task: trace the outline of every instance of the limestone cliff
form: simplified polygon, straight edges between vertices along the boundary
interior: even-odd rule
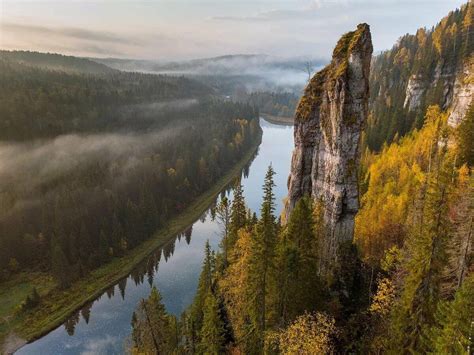
[[[451,108],[451,112],[447,123],[456,128],[465,116],[472,101],[474,94],[474,55],[473,55],[465,61],[462,71],[457,76],[454,84],[453,97]]]
[[[297,201],[305,195],[311,196],[314,200],[323,202],[327,232],[322,248],[323,260],[332,262],[337,256],[338,245],[345,241],[351,241],[353,237],[354,217],[358,210],[359,200],[357,177],[357,169],[359,158],[359,146],[360,136],[366,120],[369,94],[369,76],[372,48],[370,29],[367,24],[360,24],[355,31],[344,34],[335,47],[331,63],[312,78],[306,88],[295,113],[294,138],[295,146],[288,183],[289,195],[286,208],[286,215],[289,216]]]

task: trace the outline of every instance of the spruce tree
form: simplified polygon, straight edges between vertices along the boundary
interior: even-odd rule
[[[456,292],[454,300],[440,302],[435,316],[436,320],[436,325],[431,328],[426,337],[428,346],[430,353],[439,354],[471,354],[474,344],[474,275],[471,274],[465,281],[460,289]]]
[[[203,313],[204,305],[206,298],[207,294],[211,291],[213,284],[213,278],[215,262],[213,254],[208,239],[205,246],[205,254],[202,268],[199,280],[197,291],[195,296],[194,301],[191,307],[191,312],[190,316],[192,320],[194,330],[198,330],[201,329],[203,321]]]
[[[252,313],[257,325],[257,332],[263,334],[266,328],[267,310],[267,302],[269,287],[269,276],[274,264],[275,252],[277,237],[277,232],[276,219],[274,214],[275,208],[275,198],[273,190],[275,185],[273,179],[275,173],[271,165],[270,165],[267,171],[263,188],[264,195],[261,210],[261,216],[255,228],[253,248],[252,271],[252,277],[255,294],[255,308]]]
[[[279,280],[276,292],[280,293],[278,305],[282,324],[287,324],[298,316],[306,311],[311,311],[316,309],[320,300],[321,286],[317,272],[318,267],[317,244],[313,223],[312,206],[310,198],[306,197],[298,201],[292,213],[288,222],[287,228],[280,239],[278,247],[278,265],[276,278]]]
[[[459,156],[461,163],[466,163],[469,167],[474,167],[474,103],[472,103],[469,108],[468,112],[462,121],[459,125],[457,129],[457,141]]]
[[[231,210],[230,224],[228,240],[227,244],[230,250],[235,244],[237,239],[237,234],[238,230],[242,228],[246,225],[247,221],[245,200],[243,194],[243,189],[241,184],[239,181],[234,188],[233,194],[233,198]]]
[[[52,246],[51,266],[52,272],[54,276],[57,281],[60,288],[64,288],[68,287],[70,283],[69,272],[69,264],[66,255],[59,244],[55,242],[55,238],[53,238],[51,248]]]
[[[148,299],[143,299],[132,317],[132,337],[134,349],[137,353],[144,353],[167,354],[173,353],[177,347],[176,321],[174,317],[168,314],[162,302],[162,297],[156,287],[153,287]]]
[[[221,318],[218,301],[212,292],[208,292],[205,300],[203,312],[203,323],[199,335],[200,340],[199,347],[199,353],[209,355],[218,355],[224,353],[224,324]]]
[[[223,267],[227,267],[229,244],[229,240],[228,242],[229,237],[231,220],[231,205],[227,197],[223,197],[215,209],[216,217],[223,230],[222,231],[222,239],[220,245],[223,252]]]

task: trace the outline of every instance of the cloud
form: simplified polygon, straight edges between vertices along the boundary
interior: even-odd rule
[[[52,27],[9,22],[2,22],[0,25],[0,31],[2,34],[2,46],[6,49],[18,49],[43,50],[46,48],[50,51],[55,51],[70,54],[110,56],[121,56],[135,51],[146,46],[150,38],[146,36],[139,37],[135,37],[127,35],[121,35],[110,32],[98,30],[94,31],[82,28],[70,27]]]
[[[102,0],[98,1],[56,1],[50,6],[43,6],[41,0],[22,2],[4,0],[2,19],[4,24],[0,26],[0,39],[2,48],[62,52],[66,54],[89,56],[116,56],[120,57],[173,60],[242,53],[265,53],[288,57],[298,55],[328,56],[340,35],[354,28],[360,22],[367,22],[372,26],[375,51],[391,47],[398,37],[408,32],[412,33],[422,26],[430,27],[450,11],[462,4],[465,0],[286,0],[276,2],[269,0],[241,1],[220,0],[186,0],[178,1],[164,0],[143,2]]]
[[[11,32],[18,34],[26,34],[28,35],[32,34],[44,36],[51,36],[68,37],[76,39],[105,43],[111,43],[133,45],[137,46],[144,43],[135,38],[124,38],[123,36],[119,36],[113,33],[94,31],[79,28],[57,27],[49,27],[5,22],[0,24],[1,30]]]
[[[286,20],[290,20],[294,18],[299,18],[303,15],[307,15],[307,10],[271,10],[269,11],[261,12],[254,15],[244,16],[215,16],[210,18],[211,20],[222,21],[229,21],[252,22],[262,22],[271,21]]]
[[[81,355],[88,355],[97,354],[108,353],[111,347],[115,349],[117,348],[117,344],[123,343],[123,340],[118,337],[107,335],[102,338],[96,338],[89,340],[85,346],[85,350],[81,352]]]

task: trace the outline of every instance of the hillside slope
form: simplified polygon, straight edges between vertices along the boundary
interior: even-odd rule
[[[370,149],[379,150],[384,142],[390,143],[396,135],[400,136],[405,134],[415,127],[421,128],[426,110],[429,105],[436,104],[442,108],[452,110],[449,120],[450,124],[457,125],[467,111],[474,89],[473,67],[474,33],[473,28],[474,18],[474,2],[469,2],[461,8],[451,12],[430,30],[421,27],[415,35],[408,34],[402,37],[394,47],[375,57],[372,64],[370,80],[371,86],[371,95],[370,100],[371,114],[367,130],[367,143]]]
[[[45,69],[70,73],[95,74],[103,74],[116,72],[116,70],[105,65],[88,59],[53,53],[44,53],[29,51],[12,51],[0,50],[0,60],[22,64],[26,66],[35,67]]]

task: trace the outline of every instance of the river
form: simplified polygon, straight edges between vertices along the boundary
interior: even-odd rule
[[[141,263],[129,276],[110,288],[96,300],[77,312],[64,324],[41,338],[19,349],[15,354],[119,354],[125,352],[130,338],[132,314],[141,299],[148,297],[152,285],[156,286],[162,295],[167,311],[178,316],[187,308],[192,301],[196,290],[202,262],[205,242],[209,239],[212,248],[217,249],[220,239],[220,226],[206,213],[189,228]],[[260,123],[263,130],[263,138],[257,154],[248,168],[244,169],[242,182],[246,201],[249,208],[258,213],[262,196],[262,186],[267,168],[271,163],[276,173],[275,180],[276,211],[281,211],[283,207],[283,199],[287,193],[286,183],[289,171],[293,144],[293,130],[291,126],[274,125],[262,119]],[[231,190],[221,192],[231,195]]]

